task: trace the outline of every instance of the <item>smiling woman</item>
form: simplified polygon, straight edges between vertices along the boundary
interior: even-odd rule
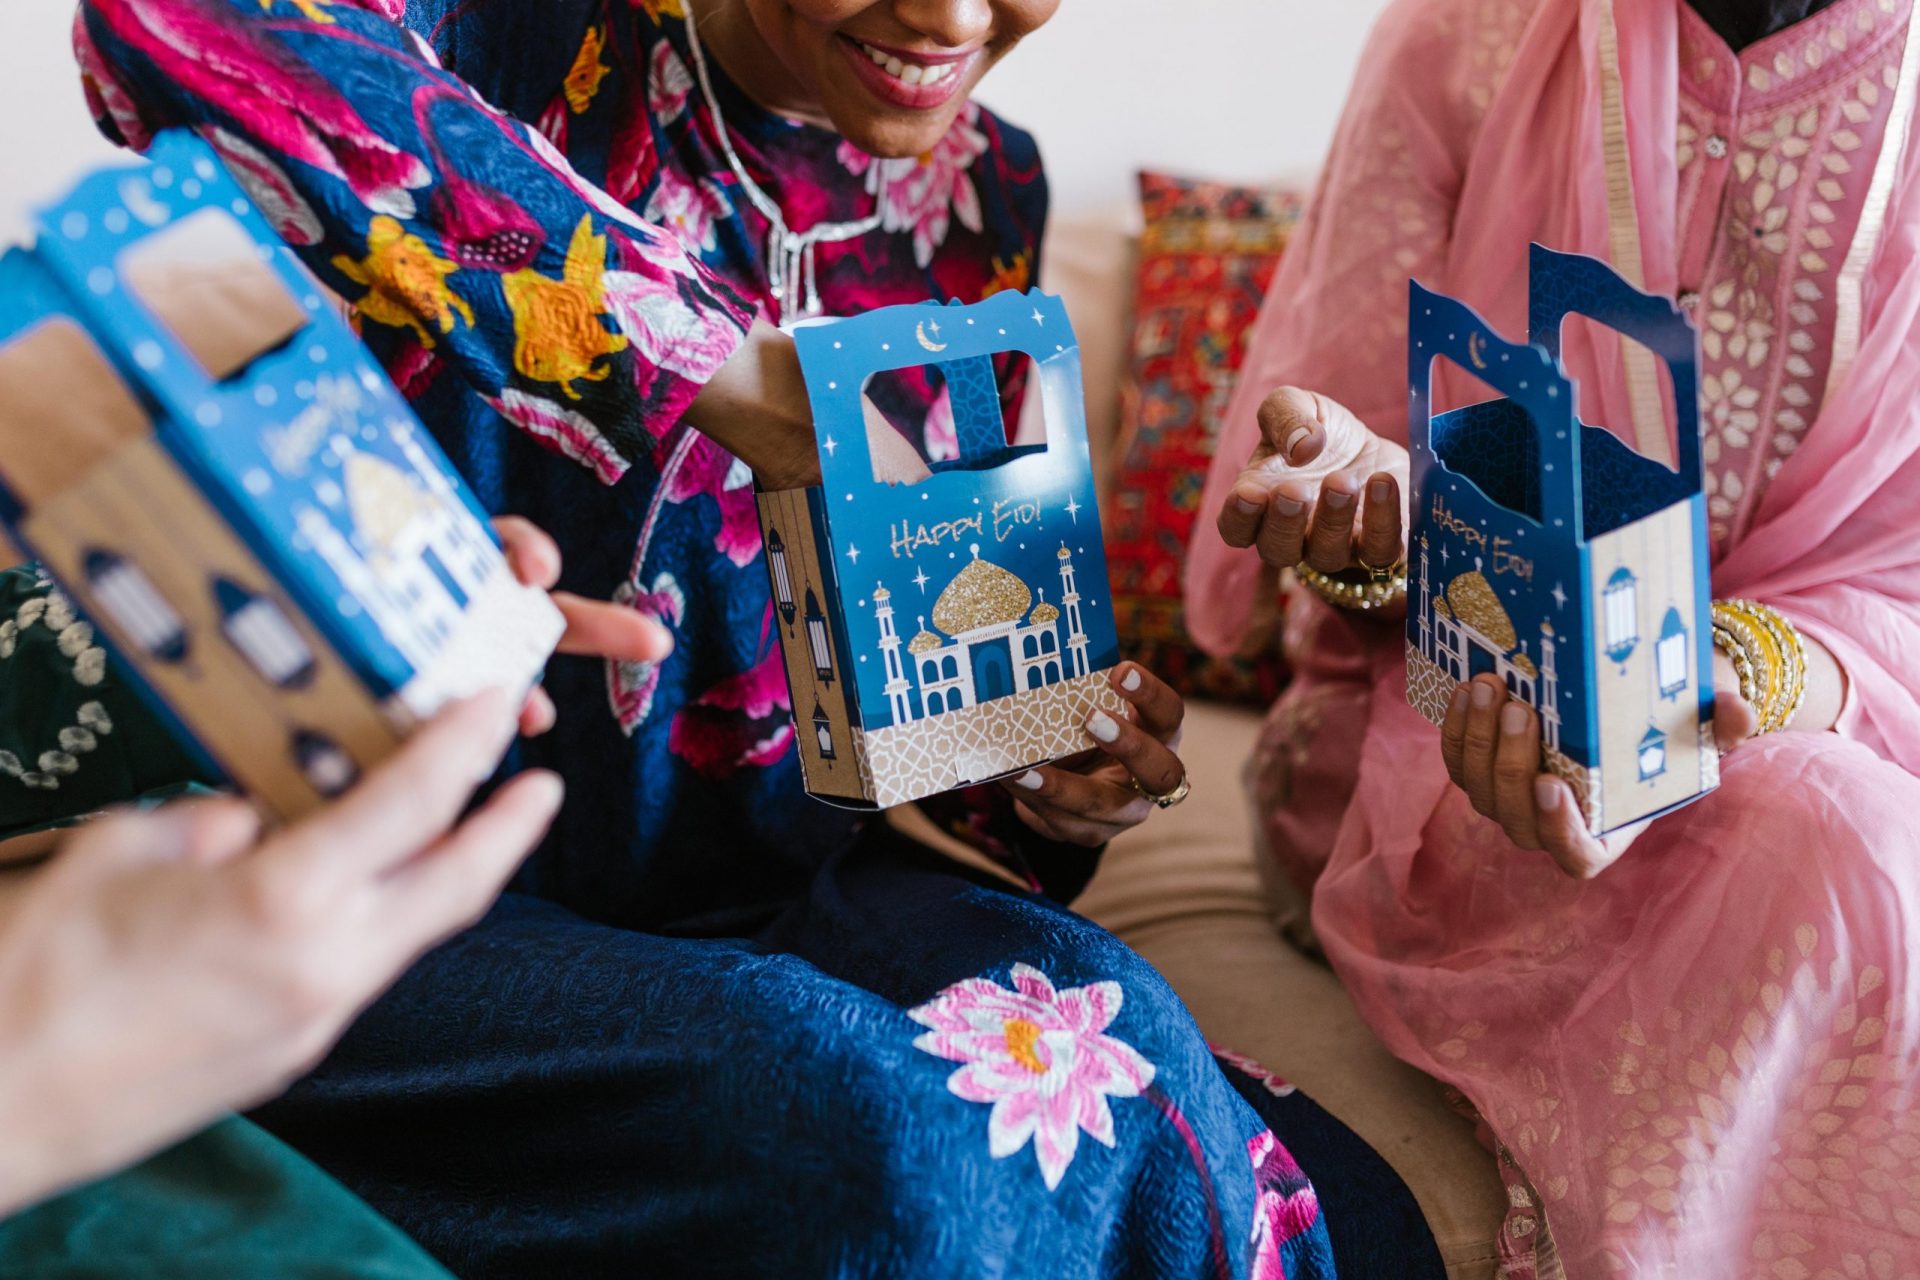
[[[159,127],[191,126],[219,150],[319,277],[354,305],[364,337],[489,505],[528,514],[560,542],[569,591],[618,600],[672,628],[679,643],[661,662],[555,663],[549,682],[560,725],[521,755],[565,774],[569,796],[551,837],[487,921],[422,961],[264,1121],[424,1242],[461,1276],[630,1276],[636,1260],[672,1275],[1324,1276],[1329,1254],[1313,1191],[1221,1069],[1173,993],[1136,955],[1063,907],[1092,874],[1100,846],[1183,785],[1178,695],[1133,663],[1111,673],[1131,716],[1093,718],[1085,757],[930,804],[936,819],[1014,874],[1019,891],[805,797],[793,751],[794,715],[778,645],[789,633],[762,566],[752,485],[791,486],[814,459],[797,362],[776,323],[1027,287],[1036,272],[1047,194],[1034,141],[970,100],[979,78],[1055,11],[1048,0],[85,0],[75,42],[103,128],[137,148]],[[943,385],[929,380],[887,418],[922,470],[942,456]],[[994,389],[1015,422],[1024,378],[1002,363]]]

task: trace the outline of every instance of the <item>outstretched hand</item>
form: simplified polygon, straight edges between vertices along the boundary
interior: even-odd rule
[[[1358,564],[1383,569],[1396,565],[1405,555],[1405,487],[1410,465],[1406,448],[1372,433],[1348,408],[1320,394],[1288,386],[1271,393],[1258,410],[1261,440],[1217,517],[1217,527],[1229,546],[1256,548],[1265,564],[1285,570],[1304,562],[1322,573],[1336,574]]]

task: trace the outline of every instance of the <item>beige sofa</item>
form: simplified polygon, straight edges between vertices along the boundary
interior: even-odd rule
[[[1496,1272],[1495,1241],[1507,1204],[1492,1157],[1477,1141],[1471,1125],[1449,1108],[1437,1083],[1392,1057],[1367,1028],[1331,970],[1288,944],[1273,925],[1252,850],[1252,825],[1240,782],[1260,721],[1254,711],[1201,703],[1190,706],[1182,752],[1195,787],[1189,800],[1116,842],[1077,908],[1121,936],[1159,969],[1182,995],[1211,1041],[1256,1059],[1303,1090],[1369,1142],[1407,1182],[1427,1218],[1451,1277],[1490,1277]],[[1117,227],[1083,223],[1058,227],[1048,247],[1048,285],[1067,298],[1082,347],[1095,456],[1105,460],[1113,451],[1133,279],[1130,238]]]

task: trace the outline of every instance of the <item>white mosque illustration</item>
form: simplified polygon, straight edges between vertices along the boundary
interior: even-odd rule
[[[1474,570],[1454,576],[1438,599],[1431,598],[1427,538],[1421,536],[1418,581],[1419,603],[1419,653],[1456,682],[1466,682],[1479,673],[1491,672],[1503,680],[1511,695],[1539,711],[1544,745],[1550,751],[1560,751],[1562,719],[1558,708],[1558,679],[1555,634],[1550,622],[1542,620],[1537,664],[1516,632],[1511,619],[1483,572],[1482,562],[1476,558]]]
[[[417,672],[425,667],[449,644],[469,605],[498,574],[504,562],[481,523],[472,517],[441,470],[433,465],[410,432],[393,433],[410,466],[408,470],[356,448],[342,436],[332,444],[340,459],[352,537],[319,509],[304,506],[297,514],[298,528],[388,640]]]
[[[1057,554],[1062,587],[1059,607],[1046,601],[1043,590],[1036,606],[1029,586],[1009,570],[982,559],[978,543],[969,546],[973,558],[935,599],[932,630],[922,614],[919,632],[905,645],[915,678],[910,679],[903,659],[890,592],[882,585],[874,593],[891,719],[897,725],[1035,689],[1089,673],[1088,637],[1085,633],[1071,554],[1063,543]],[[918,711],[912,693],[918,683]]]

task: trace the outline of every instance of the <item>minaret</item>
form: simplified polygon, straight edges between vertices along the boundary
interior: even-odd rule
[[[905,724],[912,718],[908,695],[909,684],[905,676],[900,655],[901,643],[893,621],[894,611],[890,602],[890,592],[882,585],[878,585],[874,594],[880,637],[879,646],[882,652],[886,673],[885,691],[888,696],[893,725]]]
[[[1080,610],[1081,598],[1076,589],[1074,572],[1070,552],[1063,542],[1057,554],[1063,586],[1062,603],[1065,607],[1068,630],[1067,655],[1069,678],[1089,675],[1088,639],[1084,631]]]
[[[1561,719],[1557,703],[1557,679],[1555,634],[1550,622],[1544,620],[1541,625],[1542,633],[1542,657],[1540,667],[1541,682],[1540,703],[1544,744],[1547,749],[1559,751]]]
[[[1419,602],[1418,623],[1420,640],[1419,647],[1421,655],[1430,662],[1435,661],[1430,612],[1430,602],[1428,542],[1427,535],[1423,533],[1420,540],[1419,575]]]

